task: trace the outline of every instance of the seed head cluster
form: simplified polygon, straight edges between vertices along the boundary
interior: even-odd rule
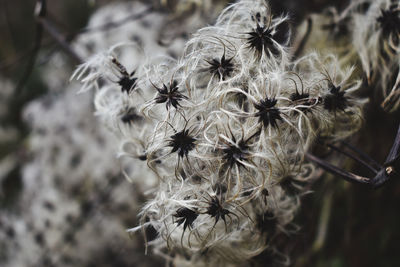
[[[303,161],[304,155],[319,135],[331,140],[346,138],[360,127],[363,101],[353,96],[362,84],[353,78],[353,68],[341,64],[334,54],[321,55],[314,52],[295,59],[289,43],[291,38],[287,15],[275,16],[265,1],[243,0],[229,6],[221,13],[215,25],[200,29],[187,43],[183,55],[177,60],[166,56],[146,59],[138,63],[133,75],[126,75],[115,52],[122,46],[115,46],[105,53],[95,56],[77,69],[74,76],[83,81],[87,89],[101,77],[110,77],[117,69],[117,75],[121,80],[106,79],[95,97],[96,114],[120,137],[121,155],[128,156],[139,166],[150,169],[157,179],[157,183],[141,213],[141,224],[129,231],[145,230],[150,227],[157,232],[155,239],[147,241],[154,251],[173,261],[177,260],[195,264],[206,263],[212,266],[220,266],[224,262],[244,262],[266,250],[275,252],[274,239],[277,235],[290,233],[291,224],[299,205],[300,196],[308,191],[307,186],[314,176],[314,166]],[[123,48],[138,49],[134,44]]]

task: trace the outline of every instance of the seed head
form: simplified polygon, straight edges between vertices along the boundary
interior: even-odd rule
[[[247,43],[249,48],[255,49],[260,55],[263,51],[268,55],[268,50],[269,52],[270,50],[273,55],[279,55],[279,51],[276,47],[274,43],[273,35],[271,33],[273,29],[268,27],[262,26],[261,27],[258,23],[257,26],[254,30],[246,34],[250,35],[247,39]]]
[[[129,76],[122,76],[118,83],[121,87],[121,91],[129,94],[136,86],[136,84],[137,78],[133,77],[134,73],[133,71]]]
[[[180,101],[188,98],[177,90],[180,88],[176,85],[179,83],[175,80],[174,81],[170,83],[169,88],[167,85],[163,84],[162,88],[154,87],[158,90],[158,94],[155,99],[156,104],[157,103],[166,103],[166,107],[168,111],[171,105],[176,109],[180,106]]]
[[[193,226],[193,223],[196,219],[198,216],[198,214],[194,211],[188,208],[182,207],[184,208],[179,208],[173,216],[177,218],[177,226],[179,226],[183,223],[183,229],[184,233],[186,229],[188,226],[190,230]]]
[[[215,218],[215,224],[219,221],[220,217],[226,224],[226,218],[224,217],[230,213],[230,211],[224,208],[223,207],[218,197],[217,196],[213,196],[215,197],[212,197],[206,212],[208,214],[212,217]]]
[[[268,98],[268,97],[264,99],[266,100],[262,100],[258,103],[254,104],[254,107],[259,111],[254,115],[259,118],[259,122],[262,123],[265,128],[269,126],[270,124],[273,128],[277,127],[277,122],[278,120],[282,120],[279,109],[275,107],[277,100],[273,98]]]
[[[391,34],[398,35],[400,34],[400,10],[398,9],[391,9],[385,10],[381,9],[381,14],[382,15],[377,18],[377,22],[379,23],[382,29],[383,36],[387,37]]]
[[[225,58],[225,54],[220,58],[222,59],[216,59],[216,58],[211,61],[207,61],[210,65],[209,69],[208,67],[209,72],[213,74],[218,76],[218,78],[223,80],[231,74],[234,69],[234,65],[231,60],[234,58],[227,59]]]
[[[179,132],[171,136],[171,139],[168,145],[168,146],[172,147],[171,153],[178,152],[179,157],[183,158],[181,157],[187,156],[190,151],[194,149],[196,139],[189,135],[189,130],[186,129]]]
[[[340,91],[341,87],[339,86],[335,86],[332,84],[329,91],[329,94],[325,96],[323,100],[324,106],[324,108],[328,110],[329,111],[335,111],[340,110],[344,111],[347,106],[347,100],[345,96],[344,97],[345,91]]]
[[[143,117],[137,114],[135,108],[131,107],[121,116],[121,121],[126,124],[131,125],[133,122],[140,121],[144,118]]]
[[[222,150],[224,154],[223,158],[227,164],[232,168],[235,163],[239,166],[243,166],[242,162],[240,161],[244,161],[248,158],[249,154],[249,147],[245,140],[241,139],[237,144],[236,142],[236,138],[232,136],[232,140],[234,144],[230,144],[225,148]]]

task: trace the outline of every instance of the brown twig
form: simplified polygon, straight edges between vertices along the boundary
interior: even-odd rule
[[[372,166],[367,162],[361,159],[359,156],[363,156],[367,159],[370,157],[364,156],[364,153],[357,155],[353,155],[332,145],[329,145],[330,147],[343,154],[370,168],[375,173],[374,177],[369,178],[352,173],[335,166],[320,158],[309,153],[306,153],[305,157],[310,161],[314,162],[322,168],[349,181],[354,182],[365,184],[369,184],[371,187],[376,188],[380,187],[393,177],[399,176],[400,164],[400,124],[399,124],[396,136],[392,146],[388,155],[383,165],[379,165],[379,164],[372,160],[372,162],[380,168],[376,168]],[[353,149],[354,152],[358,150]]]
[[[19,81],[15,90],[15,95],[20,95],[33,70],[38,53],[40,49],[43,36],[43,27],[41,23],[36,23],[36,32],[34,45],[32,51],[31,56],[28,61],[27,66],[23,74],[21,79]],[[38,17],[44,17],[46,14],[46,1],[44,0],[38,0],[36,4],[35,11],[35,16]]]
[[[38,21],[43,27],[46,31],[60,46],[64,51],[70,55],[72,59],[78,63],[83,63],[83,59],[77,54],[65,40],[58,31],[46,17],[40,17],[39,16]]]
[[[311,161],[316,163],[322,168],[332,173],[342,177],[348,181],[352,182],[356,182],[364,184],[368,184],[370,183],[370,179],[366,177],[361,176],[345,171],[321,159],[309,153],[306,153],[306,158]]]
[[[34,46],[31,53],[27,66],[15,90],[15,95],[19,95],[22,91],[32,72],[36,62],[37,56],[40,50],[44,31],[46,31],[60,46],[66,53],[70,55],[73,60],[77,63],[82,63],[83,59],[78,55],[66,41],[59,32],[46,17],[47,11],[46,0],[37,0],[35,9],[36,27],[36,33]]]
[[[298,58],[304,49],[306,43],[311,33],[312,27],[312,20],[310,16],[306,21],[307,25],[306,31],[304,35],[294,50],[295,51],[293,55],[294,58]]]

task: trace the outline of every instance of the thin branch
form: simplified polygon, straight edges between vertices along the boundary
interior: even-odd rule
[[[38,53],[40,49],[43,36],[43,27],[41,23],[36,23],[36,29],[35,42],[33,47],[31,56],[28,61],[27,66],[15,90],[15,95],[19,95],[22,91],[31,74],[33,70]],[[46,1],[44,0],[38,0],[36,3],[36,13],[35,11],[37,17],[42,17],[46,15]]]
[[[398,175],[399,177],[400,165],[400,124],[393,144],[384,164],[384,166],[380,171],[371,181],[372,187],[377,188],[381,186],[394,176]]]
[[[89,32],[104,31],[119,27],[128,22],[140,19],[154,11],[154,8],[150,6],[145,9],[137,14],[133,14],[121,19],[121,20],[109,22],[102,25],[90,28],[85,28],[79,31],[78,34],[81,34]]]
[[[307,20],[307,26],[306,31],[300,42],[297,46],[293,55],[295,57],[293,58],[298,58],[302,52],[307,41],[311,33],[312,27],[312,20],[310,16]]]
[[[378,163],[378,162],[371,158],[371,157],[361,150],[357,148],[345,141],[341,141],[341,144],[345,145],[347,147],[351,150],[356,153],[362,158],[366,161],[368,161],[370,165],[371,163],[375,169],[379,169],[382,168],[382,165]]]
[[[328,228],[332,210],[333,192],[333,188],[331,187],[330,186],[324,194],[324,196],[321,208],[316,237],[312,245],[311,252],[312,250],[313,254],[321,250],[325,244],[328,232]]]
[[[14,51],[15,54],[16,52],[17,42],[15,37],[14,32],[12,28],[12,26],[9,15],[8,8],[7,0],[3,0],[2,3],[2,8],[6,25],[9,32],[10,37],[12,41],[13,45],[12,47]]]
[[[395,139],[395,140],[389,153],[384,164],[385,165],[392,164],[393,161],[397,159],[399,159],[400,153],[400,123],[398,129]]]
[[[83,63],[83,60],[72,48],[65,40],[58,31],[51,23],[49,20],[44,17],[40,17],[38,20],[42,26],[43,26],[47,33],[49,33],[53,38],[59,44],[63,50],[69,54],[77,63]]]
[[[347,180],[352,182],[356,182],[364,184],[369,184],[372,188],[377,188],[385,184],[388,180],[394,176],[399,175],[400,167],[400,123],[399,125],[396,136],[390,151],[383,166],[380,167],[376,174],[373,178],[369,178],[357,175],[350,172],[345,171],[309,153],[306,154],[306,158],[311,161],[317,164],[322,168],[332,173],[342,177]],[[358,157],[354,158],[353,155],[339,149],[332,145],[328,145],[338,151],[358,161],[364,165],[369,167],[367,163],[364,164]],[[352,147],[353,151],[358,151],[358,150]],[[368,155],[366,159],[369,159]],[[361,155],[363,153],[358,153]]]
[[[396,68],[393,73],[398,73],[396,80],[392,89],[388,96],[386,96],[384,100],[381,104],[381,106],[383,109],[385,111],[390,113],[396,110],[396,107],[400,105],[400,76],[399,67],[396,67]]]
[[[354,155],[344,150],[343,150],[339,147],[337,147],[332,144],[328,144],[329,147],[336,151],[345,155],[368,168],[369,169],[376,174],[377,174],[379,170],[375,168],[362,159],[356,155]],[[383,167],[381,166],[378,168],[380,169]]]
[[[345,171],[327,162],[309,153],[306,153],[306,158],[311,161],[317,164],[322,168],[345,179],[346,180],[351,182],[355,182],[365,184],[370,184],[370,180],[369,178],[357,175],[350,172]]]

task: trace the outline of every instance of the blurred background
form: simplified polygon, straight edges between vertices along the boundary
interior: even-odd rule
[[[90,29],[97,25],[109,25],[100,33],[112,43],[113,38],[125,38],[119,24],[108,24],[140,13],[143,19],[134,17],[120,24],[135,23],[146,29],[146,23],[171,25],[171,38],[187,39],[197,28],[212,23],[218,13],[229,1],[216,0],[214,13],[199,12],[204,21],[193,23],[191,27],[179,29],[180,22],[196,15],[195,6],[180,7],[177,1],[143,1],[91,0],[47,1],[46,20],[57,32],[51,34],[39,24],[35,15],[36,0],[0,0],[0,249],[0,266],[156,266],[164,263],[158,256],[144,254],[144,241],[140,233],[131,237],[124,231],[137,225],[137,214],[146,199],[139,185],[131,185],[122,175],[112,144],[112,138],[95,118],[90,95],[76,96],[79,86],[68,81],[79,60],[68,49],[72,49],[82,59],[88,58],[91,51],[99,51],[89,40],[96,40]],[[395,180],[376,190],[349,183],[325,173],[313,186],[311,193],[304,196],[296,222],[300,230],[289,236],[283,236],[278,240],[281,251],[291,256],[293,266],[399,266],[400,218],[400,183]],[[399,112],[389,115],[377,108],[378,104],[371,102],[366,111],[366,122],[360,135],[351,142],[370,154],[379,162],[383,162],[392,144],[400,116]],[[289,13],[295,28],[312,12],[321,12],[329,6],[335,6],[340,10],[349,3],[345,0],[269,0],[275,14]],[[269,260],[269,255],[261,254],[250,264],[260,266]],[[360,174],[371,175],[359,166],[349,163],[346,168]],[[144,43],[161,43],[158,38],[148,41],[143,37]]]

